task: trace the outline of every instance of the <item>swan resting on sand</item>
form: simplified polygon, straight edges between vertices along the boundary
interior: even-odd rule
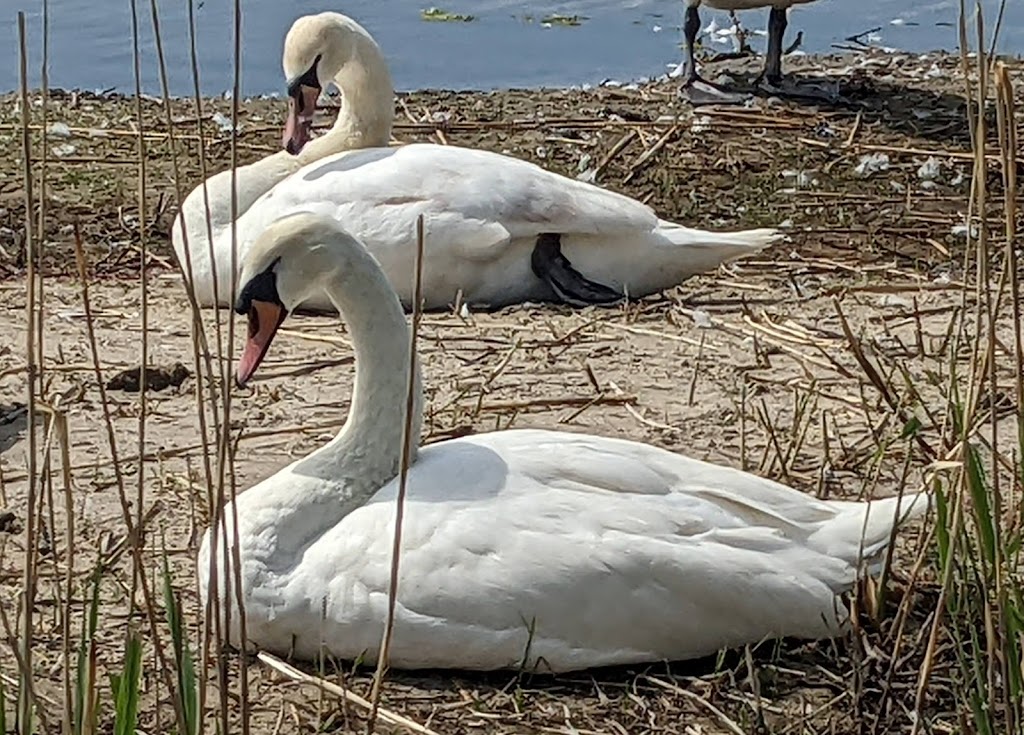
[[[209,229],[204,217],[202,186],[190,195],[175,226],[175,248],[201,304],[231,304],[232,282],[249,248],[266,227],[281,217],[303,211],[333,218],[362,242],[381,265],[404,305],[409,308],[416,249],[416,220],[423,214],[426,224],[423,292],[426,309],[443,309],[458,301],[487,309],[528,301],[554,301],[576,306],[611,303],[664,290],[731,259],[755,253],[783,237],[776,229],[757,229],[735,232],[707,232],[660,219],[649,207],[629,197],[542,169],[532,163],[488,151],[422,143],[389,148],[394,90],[382,52],[367,32],[350,18],[335,12],[299,18],[286,36],[284,61],[289,93],[289,111],[283,139],[286,150],[238,171],[237,256],[233,258],[229,179],[220,173],[206,184],[207,197],[216,202]],[[324,85],[333,82],[341,89],[344,102],[334,127],[324,138],[311,138],[310,128],[317,99]],[[334,307],[321,291],[311,293],[306,309],[331,311]]]
[[[270,224],[246,254],[236,310],[249,319],[248,339],[236,373],[240,385],[250,381],[289,312],[323,292],[346,319],[354,349],[356,374],[349,418],[335,439],[242,493],[224,512],[226,532],[207,530],[197,563],[203,604],[211,599],[211,564],[216,561],[219,600],[230,597],[232,641],[238,646],[239,615],[231,564],[236,550],[249,643],[283,655],[312,660],[323,652],[339,658],[376,661],[387,611],[391,552],[407,389],[413,380],[411,455],[390,666],[401,668],[503,669],[520,667],[558,672],[600,666],[693,658],[775,637],[822,638],[842,632],[848,612],[839,596],[856,582],[861,564],[877,568],[896,524],[927,510],[927,495],[910,495],[865,503],[819,500],[752,474],[684,457],[645,443],[543,429],[495,431],[418,447],[423,399],[418,367],[410,376],[409,332],[399,300],[377,260],[331,217],[298,213]]]

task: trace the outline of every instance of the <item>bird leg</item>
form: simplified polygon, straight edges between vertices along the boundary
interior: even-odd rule
[[[837,82],[828,79],[808,80],[799,80],[783,76],[781,68],[782,62],[784,37],[788,22],[786,9],[773,7],[770,12],[768,26],[768,42],[765,65],[759,80],[764,88],[773,94],[786,97],[807,99],[835,103],[839,98],[839,86]]]
[[[696,6],[688,6],[686,10],[683,28],[684,32],[684,59],[685,63],[681,93],[694,105],[713,104],[739,104],[749,99],[747,95],[729,92],[721,87],[705,80],[697,72],[695,53],[696,38],[700,28],[700,17]]]
[[[596,304],[612,304],[624,300],[624,295],[605,285],[589,280],[577,271],[561,251],[560,235],[553,233],[545,233],[538,236],[531,258],[531,266],[535,275],[549,285],[560,301],[571,306],[579,307]]]

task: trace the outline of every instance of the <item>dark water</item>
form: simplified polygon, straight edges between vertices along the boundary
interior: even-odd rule
[[[494,0],[354,0],[344,3],[274,0],[242,0],[243,18],[242,90],[247,95],[276,92],[281,88],[280,52],[284,33],[295,16],[330,9],[342,11],[364,24],[384,48],[399,89],[439,88],[478,89],[594,84],[609,78],[622,81],[664,74],[679,57],[682,0],[602,0],[553,2]],[[791,12],[790,34],[803,29],[805,52],[828,51],[849,36],[879,27],[870,43],[907,51],[956,49],[959,0],[820,0]],[[50,83],[52,87],[132,91],[134,82],[131,51],[130,0],[50,0]],[[195,0],[203,93],[218,94],[232,88],[232,0]],[[0,92],[18,87],[16,11],[25,10],[29,27],[31,83],[37,86],[41,59],[41,0],[0,0],[0,45],[6,58],[0,65]],[[186,0],[160,0],[159,10],[172,94],[191,93]],[[1008,0],[999,50],[1014,54],[1024,53],[1024,0]],[[149,0],[137,0],[143,34],[143,70],[146,92],[159,93]],[[424,22],[420,10],[434,4],[448,11],[474,14],[473,22]],[[545,27],[539,22],[549,13],[587,16],[579,25]],[[744,12],[740,19],[748,29],[764,28],[766,10]],[[704,25],[714,20],[719,27],[732,26],[726,15],[703,9]],[[982,0],[990,26],[994,21],[999,0]]]

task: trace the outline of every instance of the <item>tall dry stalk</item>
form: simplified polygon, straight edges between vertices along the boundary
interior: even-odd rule
[[[238,605],[239,674],[239,710],[243,735],[249,734],[249,703],[248,660],[244,652],[248,642],[245,607],[243,603],[238,513],[236,504],[237,494],[233,462],[234,456],[230,420],[233,394],[230,376],[234,360],[235,319],[233,309],[228,309],[227,359],[222,364],[224,372],[222,380],[223,420],[218,452],[219,471],[218,484],[218,496],[224,497],[226,474],[230,487],[230,505],[232,516],[230,562],[233,572],[229,580],[225,574],[225,585],[232,584],[235,599]],[[233,0],[233,62],[230,164],[231,168],[230,238],[231,246],[231,273],[230,304],[234,305],[237,298],[239,269],[237,221],[238,213],[238,146],[242,17],[240,0]],[[225,604],[225,634],[230,639],[230,604]],[[228,534],[222,530],[223,538],[228,538]],[[229,554],[224,554],[226,565]]]
[[[224,500],[223,484],[219,467],[211,463],[212,447],[222,432],[221,406],[218,385],[223,385],[223,371],[214,367],[215,360],[223,354],[223,343],[220,330],[219,311],[215,312],[216,358],[204,331],[202,312],[192,286],[194,273],[191,261],[188,232],[181,216],[179,234],[184,246],[184,261],[178,264],[191,315],[192,339],[192,359],[195,381],[195,405],[200,437],[203,476],[207,490],[205,499],[210,527],[217,525]],[[200,653],[199,675],[194,684],[196,688],[196,727],[201,729],[206,709],[206,699],[211,645],[217,652],[219,730],[230,732],[229,714],[231,702],[228,684],[228,673],[223,653],[228,636],[216,611],[220,609],[220,584],[216,561],[219,535],[214,534],[211,552],[207,606],[201,616],[199,649]],[[155,41],[161,89],[161,100],[166,124],[173,185],[179,208],[185,200],[183,182],[178,159],[174,117],[172,111],[161,24],[156,0],[150,0],[150,12]],[[195,97],[197,134],[204,179],[202,185],[208,237],[212,247],[212,232],[210,228],[210,207],[205,185],[205,137],[202,130],[199,73],[195,40],[195,24],[193,2],[189,0],[189,33],[191,52],[191,68]],[[193,696],[192,692],[179,691],[178,699]],[[208,410],[212,422],[213,438],[207,416]],[[187,729],[191,724],[178,724]]]
[[[129,0],[132,32],[133,69],[135,92],[135,107],[137,134],[137,204],[139,235],[139,282],[141,335],[140,342],[138,440],[137,447],[138,458],[136,497],[136,527],[142,527],[145,501],[145,466],[146,428],[148,412],[148,388],[147,383],[148,355],[149,303],[148,296],[147,263],[148,254],[146,192],[147,174],[145,130],[146,128],[142,105],[141,56],[139,46],[139,26],[137,4],[136,0]],[[144,569],[136,569],[132,579],[131,598],[135,596],[138,575],[144,573]]]
[[[403,522],[408,473],[413,450],[413,442],[419,442],[419,437],[412,436],[413,415],[418,384],[416,380],[417,350],[418,333],[422,316],[422,274],[425,233],[424,226],[424,217],[421,213],[417,219],[416,229],[417,243],[414,276],[408,379],[400,458],[399,485],[396,501],[395,522],[390,569],[388,609],[370,697],[371,710],[367,725],[367,734],[374,732],[383,682],[387,668],[393,629],[398,587]]]
[[[134,568],[133,573],[143,597],[143,608],[155,654],[160,664],[159,669],[165,685],[169,691],[174,691],[172,669],[165,652],[158,628],[159,615],[151,587],[145,573],[144,554],[145,515],[142,525],[137,525],[127,494],[127,487],[122,469],[114,427],[111,405],[107,393],[96,333],[89,288],[88,266],[80,232],[76,222],[74,234],[75,256],[79,277],[87,340],[90,352],[92,373],[99,391],[104,427],[115,477],[115,487],[128,542],[128,547]],[[184,721],[184,713],[180,711],[179,703],[175,699],[174,703],[180,726]],[[136,601],[129,599],[129,607],[134,607]]]
[[[29,100],[27,71],[28,59],[25,14],[20,11],[17,16],[19,44],[19,73],[25,218],[26,276],[26,342],[25,347],[27,424],[28,446],[26,532],[21,600],[20,653],[21,672],[15,726],[16,731],[28,735],[33,732],[33,703],[31,695],[31,682],[21,680],[25,677],[31,678],[33,669],[32,659],[37,556],[35,526],[38,475],[36,426],[37,422],[36,397],[38,370],[36,343],[36,252],[33,226],[34,198],[30,125],[31,111]]]
[[[43,132],[43,142],[39,157],[39,188],[38,215],[36,231],[38,235],[37,256],[40,267],[43,261],[42,255],[46,237],[47,196],[49,152],[45,137],[48,133],[49,109],[49,0],[42,0],[42,43],[40,73],[41,118],[40,125]],[[44,309],[45,301],[44,280],[45,274],[41,266],[36,274],[38,298],[37,305],[36,341],[38,380],[41,396],[44,383],[45,362],[44,357]]]

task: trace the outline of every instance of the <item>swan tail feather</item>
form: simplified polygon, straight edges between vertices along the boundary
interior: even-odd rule
[[[660,219],[656,231],[666,238],[672,246],[680,247],[713,249],[721,255],[722,262],[758,252],[772,245],[783,241],[786,237],[785,232],[772,228],[764,228],[727,232],[715,232],[690,228]]]
[[[813,535],[812,540],[832,554],[856,565],[865,562],[872,573],[880,567],[882,554],[892,540],[894,530],[925,515],[931,507],[931,495],[923,492],[875,500],[868,503],[857,502],[843,503],[845,507]]]

